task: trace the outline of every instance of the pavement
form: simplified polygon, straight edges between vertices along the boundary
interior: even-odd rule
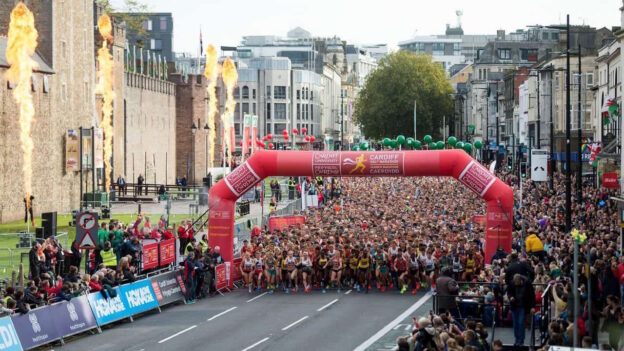
[[[154,311],[137,318],[132,322],[125,321],[106,326],[101,334],[79,336],[71,340],[67,340],[63,350],[126,350],[130,351],[161,350],[339,350],[386,350],[395,345],[396,338],[393,334],[405,335],[409,333],[407,326],[401,323],[422,311],[426,315],[431,301],[429,294],[401,295],[395,292],[381,293],[375,291],[365,294],[347,290],[339,293],[335,291],[288,294],[278,291],[273,294],[249,293],[245,290],[238,290],[221,296],[200,300],[196,304],[165,307],[161,313]],[[380,344],[377,339],[383,338]]]

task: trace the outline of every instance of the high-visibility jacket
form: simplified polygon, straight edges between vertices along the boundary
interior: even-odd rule
[[[525,243],[526,252],[533,253],[545,250],[543,244],[539,238],[536,234],[531,234],[526,238]]]
[[[116,268],[117,266],[117,257],[112,248],[108,250],[101,250],[101,254],[104,266]]]

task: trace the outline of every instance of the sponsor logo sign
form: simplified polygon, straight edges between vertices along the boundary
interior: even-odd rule
[[[603,187],[608,188],[619,188],[618,174],[615,172],[607,172],[602,175],[602,183]]]
[[[67,336],[76,334],[97,327],[96,321],[88,302],[87,296],[80,296],[69,301],[65,301],[51,305],[49,308],[51,315],[54,316],[56,328],[57,328],[60,336]]]
[[[167,240],[160,242],[160,256],[159,260],[160,262],[160,266],[162,267],[166,266],[175,262],[176,252],[175,248],[176,240],[175,238]]]
[[[216,290],[220,290],[225,289],[228,285],[227,275],[226,268],[225,264],[220,264],[215,267],[215,284]]]
[[[43,307],[31,311],[26,314],[11,317],[13,325],[14,326],[22,346],[25,349],[29,349],[60,339],[62,336],[56,328],[56,324],[58,321],[55,316],[52,315],[48,307]]]
[[[131,315],[141,313],[158,307],[158,303],[149,280],[145,279],[131,284],[121,286],[119,289],[122,300],[124,300]]]
[[[315,152],[313,155],[312,166],[313,174],[316,176],[336,176],[340,175],[340,154],[333,152]]]
[[[125,305],[119,292],[119,288],[115,288],[117,295],[115,298],[111,298],[105,299],[100,292],[93,293],[88,295],[88,300],[98,325],[100,326],[122,319],[129,317],[131,315]]]
[[[246,162],[238,167],[225,178],[226,184],[229,188],[235,195],[239,197],[254,186],[259,180],[260,182],[260,177],[256,173],[251,167],[248,162]]]
[[[462,183],[467,187],[477,193],[478,195],[483,196],[496,179],[493,174],[486,169],[475,162],[471,161],[462,172],[459,177],[458,180]]]
[[[243,279],[240,270],[240,265],[242,261],[242,258],[236,258],[232,260],[231,280],[233,282],[241,281]]]
[[[400,176],[404,175],[404,152],[347,152],[345,153],[340,153],[341,159],[341,175],[346,176]]]
[[[142,270],[147,270],[157,268],[159,264],[159,244],[156,242],[152,243],[142,245]]]
[[[7,351],[21,351],[22,347],[17,333],[10,317],[0,318],[0,350]]]
[[[269,217],[268,223],[269,225],[269,231],[272,232],[277,229],[281,231],[288,227],[300,224],[305,224],[305,216],[301,216],[297,215],[298,216],[277,216]]]
[[[150,278],[150,282],[159,306],[161,306],[184,299],[183,286],[185,285],[180,285],[182,272],[178,270],[155,276]]]

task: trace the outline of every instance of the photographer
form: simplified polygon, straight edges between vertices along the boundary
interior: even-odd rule
[[[525,333],[525,317],[528,311],[532,315],[534,312],[533,308],[535,303],[535,294],[533,286],[529,280],[524,276],[520,274],[515,274],[513,277],[512,284],[507,286],[507,295],[509,299],[512,311],[513,326],[515,339],[514,346],[520,346],[524,345]]]

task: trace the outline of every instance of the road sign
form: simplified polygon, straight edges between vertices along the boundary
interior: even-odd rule
[[[88,249],[92,248],[96,248],[98,225],[98,217],[97,213],[89,212],[83,212],[78,215],[77,219],[76,232],[76,239],[81,249],[85,248]]]
[[[544,182],[548,180],[548,174],[547,176],[548,168],[547,164],[549,152],[547,150],[533,149],[531,151],[531,181]]]

